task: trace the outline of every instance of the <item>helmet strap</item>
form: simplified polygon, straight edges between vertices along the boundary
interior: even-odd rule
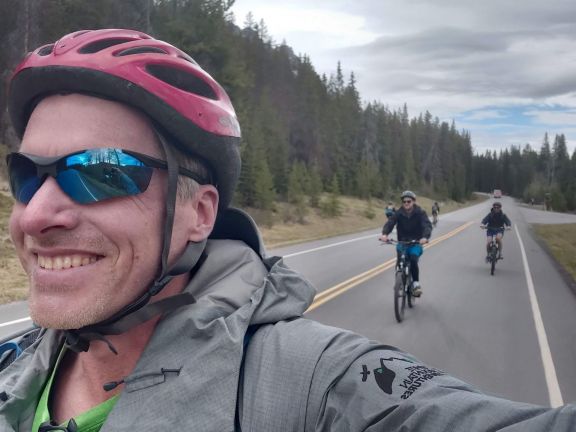
[[[91,341],[98,340],[105,342],[113,353],[117,354],[117,350],[103,335],[118,335],[124,333],[134,327],[147,321],[160,314],[172,311],[181,307],[195,303],[195,297],[190,293],[185,292],[168,297],[153,303],[148,303],[152,296],[151,292],[157,284],[156,280],[147,292],[111,317],[99,323],[74,330],[65,330],[66,346],[76,352],[88,351]],[[183,254],[161,282],[164,286],[176,275],[187,273],[195,273],[203,263],[205,258],[204,250],[206,243],[206,239],[202,242],[189,242]]]
[[[168,184],[165,209],[165,218],[163,238],[163,246],[161,258],[161,265],[160,274],[156,279],[153,286],[150,290],[151,295],[157,294],[172,279],[165,280],[169,273],[168,266],[168,257],[170,249],[177,195],[178,169],[178,162],[169,145],[161,133],[155,130],[158,138],[163,148],[166,157],[168,176]]]

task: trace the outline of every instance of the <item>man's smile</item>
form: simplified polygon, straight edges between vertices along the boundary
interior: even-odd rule
[[[37,255],[38,261],[38,266],[43,269],[50,270],[59,270],[79,267],[94,263],[99,260],[99,256],[82,254],[73,254],[69,255],[63,255],[53,256]]]

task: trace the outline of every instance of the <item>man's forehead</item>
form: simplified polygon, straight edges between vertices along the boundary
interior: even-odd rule
[[[156,135],[148,118],[138,111],[126,105],[117,102],[80,94],[50,95],[41,100],[36,106],[30,117],[22,142],[22,151],[41,150],[40,154],[55,155],[71,151],[89,148],[112,147],[125,148],[154,156],[161,156],[161,152]]]

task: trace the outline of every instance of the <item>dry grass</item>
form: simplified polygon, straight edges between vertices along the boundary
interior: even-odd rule
[[[293,223],[282,223],[283,216],[289,209],[289,205],[285,203],[279,203],[274,218],[278,219],[271,228],[261,227],[262,235],[267,248],[272,248],[285,245],[343,234],[381,227],[384,219],[383,209],[386,204],[376,199],[372,201],[372,210],[375,215],[373,219],[366,217],[369,205],[367,201],[348,197],[341,197],[339,200],[341,204],[341,216],[332,218],[323,217],[317,209],[309,209],[309,213],[305,218],[305,224]]]
[[[27,278],[20,265],[20,263],[16,256],[15,251],[8,234],[8,220],[13,201],[7,194],[4,185],[0,185],[0,304],[25,299],[27,292]]]
[[[540,238],[547,246],[555,258],[572,277],[576,281],[576,224],[568,224],[546,225],[537,224],[533,227]]]
[[[287,204],[279,204],[274,218],[279,220],[270,228],[260,225],[265,244],[268,249],[287,245],[376,228],[381,228],[385,221],[384,208],[387,202],[379,200],[372,200],[372,208],[375,215],[373,219],[367,218],[368,202],[364,200],[348,197],[341,197],[342,209],[342,216],[335,218],[326,218],[317,211],[311,208],[305,224],[289,223],[281,223],[282,214],[287,210]],[[473,200],[463,203],[452,201],[440,201],[441,213],[446,213],[467,206],[476,204],[487,199],[487,197],[475,195]],[[419,196],[417,203],[430,215],[434,200]],[[396,207],[400,206],[400,202],[395,202]]]

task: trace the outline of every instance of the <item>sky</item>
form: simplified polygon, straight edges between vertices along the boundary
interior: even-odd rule
[[[252,13],[256,22],[263,20],[272,39],[277,43],[284,41],[298,54],[308,54],[318,74],[334,75],[339,60],[346,77],[353,71],[357,82],[357,87],[364,102],[379,101],[393,109],[401,108],[406,102],[411,118],[427,110],[442,121],[455,122],[457,129],[471,133],[473,147],[477,153],[528,144],[539,151],[546,131],[553,141],[555,134],[565,134],[570,154],[576,149],[576,0],[237,0],[232,8],[237,24],[242,27],[248,13]]]

